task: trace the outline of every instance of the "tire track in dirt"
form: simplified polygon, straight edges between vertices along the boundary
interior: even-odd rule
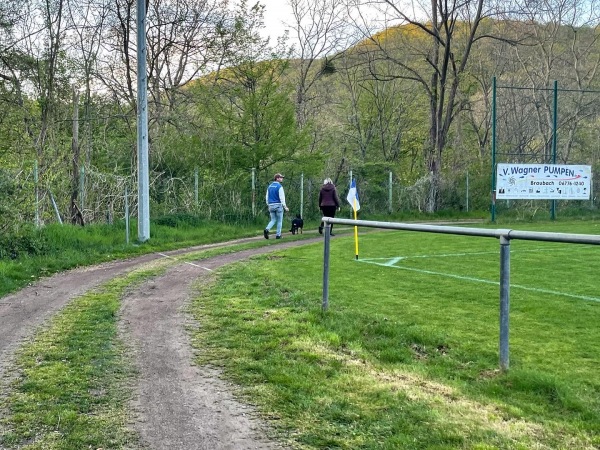
[[[67,304],[71,300],[118,276],[125,274],[138,267],[166,256],[171,257],[205,249],[217,248],[259,240],[259,238],[246,238],[228,242],[205,245],[165,252],[163,254],[153,253],[125,260],[113,261],[94,266],[74,269],[40,279],[20,291],[8,295],[0,299],[0,383],[4,375],[6,367],[12,358],[15,351],[26,338],[30,336],[44,323]]]
[[[120,329],[134,357],[134,363],[139,371],[132,408],[133,427],[140,435],[144,448],[178,450],[216,450],[283,449],[280,445],[267,439],[264,427],[251,408],[235,400],[230,386],[220,378],[217,370],[194,366],[193,354],[186,328],[191,322],[184,312],[194,283],[210,276],[210,271],[236,261],[294,246],[318,242],[321,238],[279,242],[277,244],[211,257],[194,264],[176,263],[163,274],[147,281],[128,292],[122,303]],[[110,262],[96,266],[71,270],[43,279],[20,291],[0,299],[0,396],[5,389],[14,355],[23,341],[33,336],[37,329],[72,300],[110,280],[162,258],[172,258],[196,251],[255,241],[263,238],[249,238],[224,243],[201,246],[169,252],[149,254],[128,260]]]
[[[308,241],[297,241],[274,247],[266,247],[217,256],[200,261],[196,265],[178,264],[162,275],[147,281],[138,288],[129,292],[123,301],[122,314],[122,327],[126,341],[134,350],[134,363],[140,374],[132,409],[135,415],[134,427],[142,439],[143,444],[153,449],[183,450],[187,449],[216,450],[281,449],[285,447],[266,439],[265,426],[257,417],[252,408],[237,401],[232,394],[232,389],[220,378],[217,370],[193,365],[194,356],[186,327],[190,325],[190,319],[185,312],[193,285],[212,277],[206,269],[215,270],[229,263]]]

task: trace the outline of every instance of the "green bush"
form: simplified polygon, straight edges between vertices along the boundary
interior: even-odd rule
[[[191,214],[183,213],[176,214],[172,214],[160,217],[153,221],[158,225],[166,226],[176,228],[184,226],[197,226],[201,224],[202,220],[198,217]]]
[[[47,252],[49,247],[46,237],[40,230],[36,230],[33,226],[22,226],[18,231],[10,232],[5,234],[0,237],[0,259],[16,259],[25,256],[34,256],[41,255]]]
[[[11,205],[10,198],[14,195],[15,187],[14,181],[6,171],[0,169],[0,192],[3,192],[0,196],[0,232],[5,233],[10,227],[13,218],[10,212]]]

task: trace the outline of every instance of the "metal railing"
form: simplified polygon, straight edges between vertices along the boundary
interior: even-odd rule
[[[327,311],[329,302],[329,274],[330,240],[331,225],[335,224],[397,230],[473,236],[498,238],[500,242],[500,326],[499,352],[500,368],[505,372],[509,367],[509,317],[510,295],[510,243],[511,239],[568,243],[600,245],[600,236],[596,235],[525,231],[507,229],[487,229],[466,227],[386,222],[330,218],[322,217],[325,227],[323,277],[323,291],[322,310]]]

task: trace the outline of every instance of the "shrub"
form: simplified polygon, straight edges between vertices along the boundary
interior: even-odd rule
[[[198,217],[190,214],[182,213],[177,214],[173,214],[160,217],[155,220],[155,224],[175,228],[183,226],[198,226],[203,221]]]
[[[36,230],[33,226],[22,226],[19,230],[3,234],[0,238],[0,259],[14,259],[25,256],[37,256],[45,253],[48,249],[48,243],[46,238],[40,230]]]

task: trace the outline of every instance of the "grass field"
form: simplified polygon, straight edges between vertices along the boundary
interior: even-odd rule
[[[409,232],[360,233],[360,260],[355,262],[353,238],[338,236],[332,239],[328,313],[321,313],[323,245],[287,250],[225,269],[220,282],[196,301],[194,310],[205,326],[197,337],[198,349],[205,349],[201,361],[221,365],[229,376],[243,386],[243,392],[270,418],[297,443],[307,448],[381,449],[522,448],[591,449],[600,447],[600,294],[596,275],[600,266],[599,247],[525,241],[511,242],[510,369],[506,374],[498,370],[499,300],[499,243],[496,239]],[[595,234],[597,224],[576,222],[530,226],[535,230]]]
[[[240,392],[273,426],[279,437],[297,449],[598,449],[600,445],[600,296],[596,273],[600,267],[599,247],[524,241],[511,242],[511,278],[510,371],[498,371],[499,289],[499,243],[497,239],[408,232],[360,232],[360,259],[355,261],[353,237],[338,232],[331,245],[329,311],[322,313],[323,244],[317,244],[276,252],[224,268],[210,289],[202,289],[189,307],[202,326],[193,330],[199,363],[216,365],[240,387]],[[0,419],[0,447],[63,449],[98,448],[136,448],[137,439],[127,427],[127,391],[135,374],[128,365],[129,357],[116,332],[121,295],[131,286],[162,271],[162,264],[115,280],[76,300],[21,350],[18,363],[23,375],[11,388],[2,406],[9,413]],[[599,234],[595,222],[567,221],[503,227],[547,231]],[[234,249],[205,250],[185,259],[195,260]],[[263,241],[236,247],[242,249],[271,242]]]

